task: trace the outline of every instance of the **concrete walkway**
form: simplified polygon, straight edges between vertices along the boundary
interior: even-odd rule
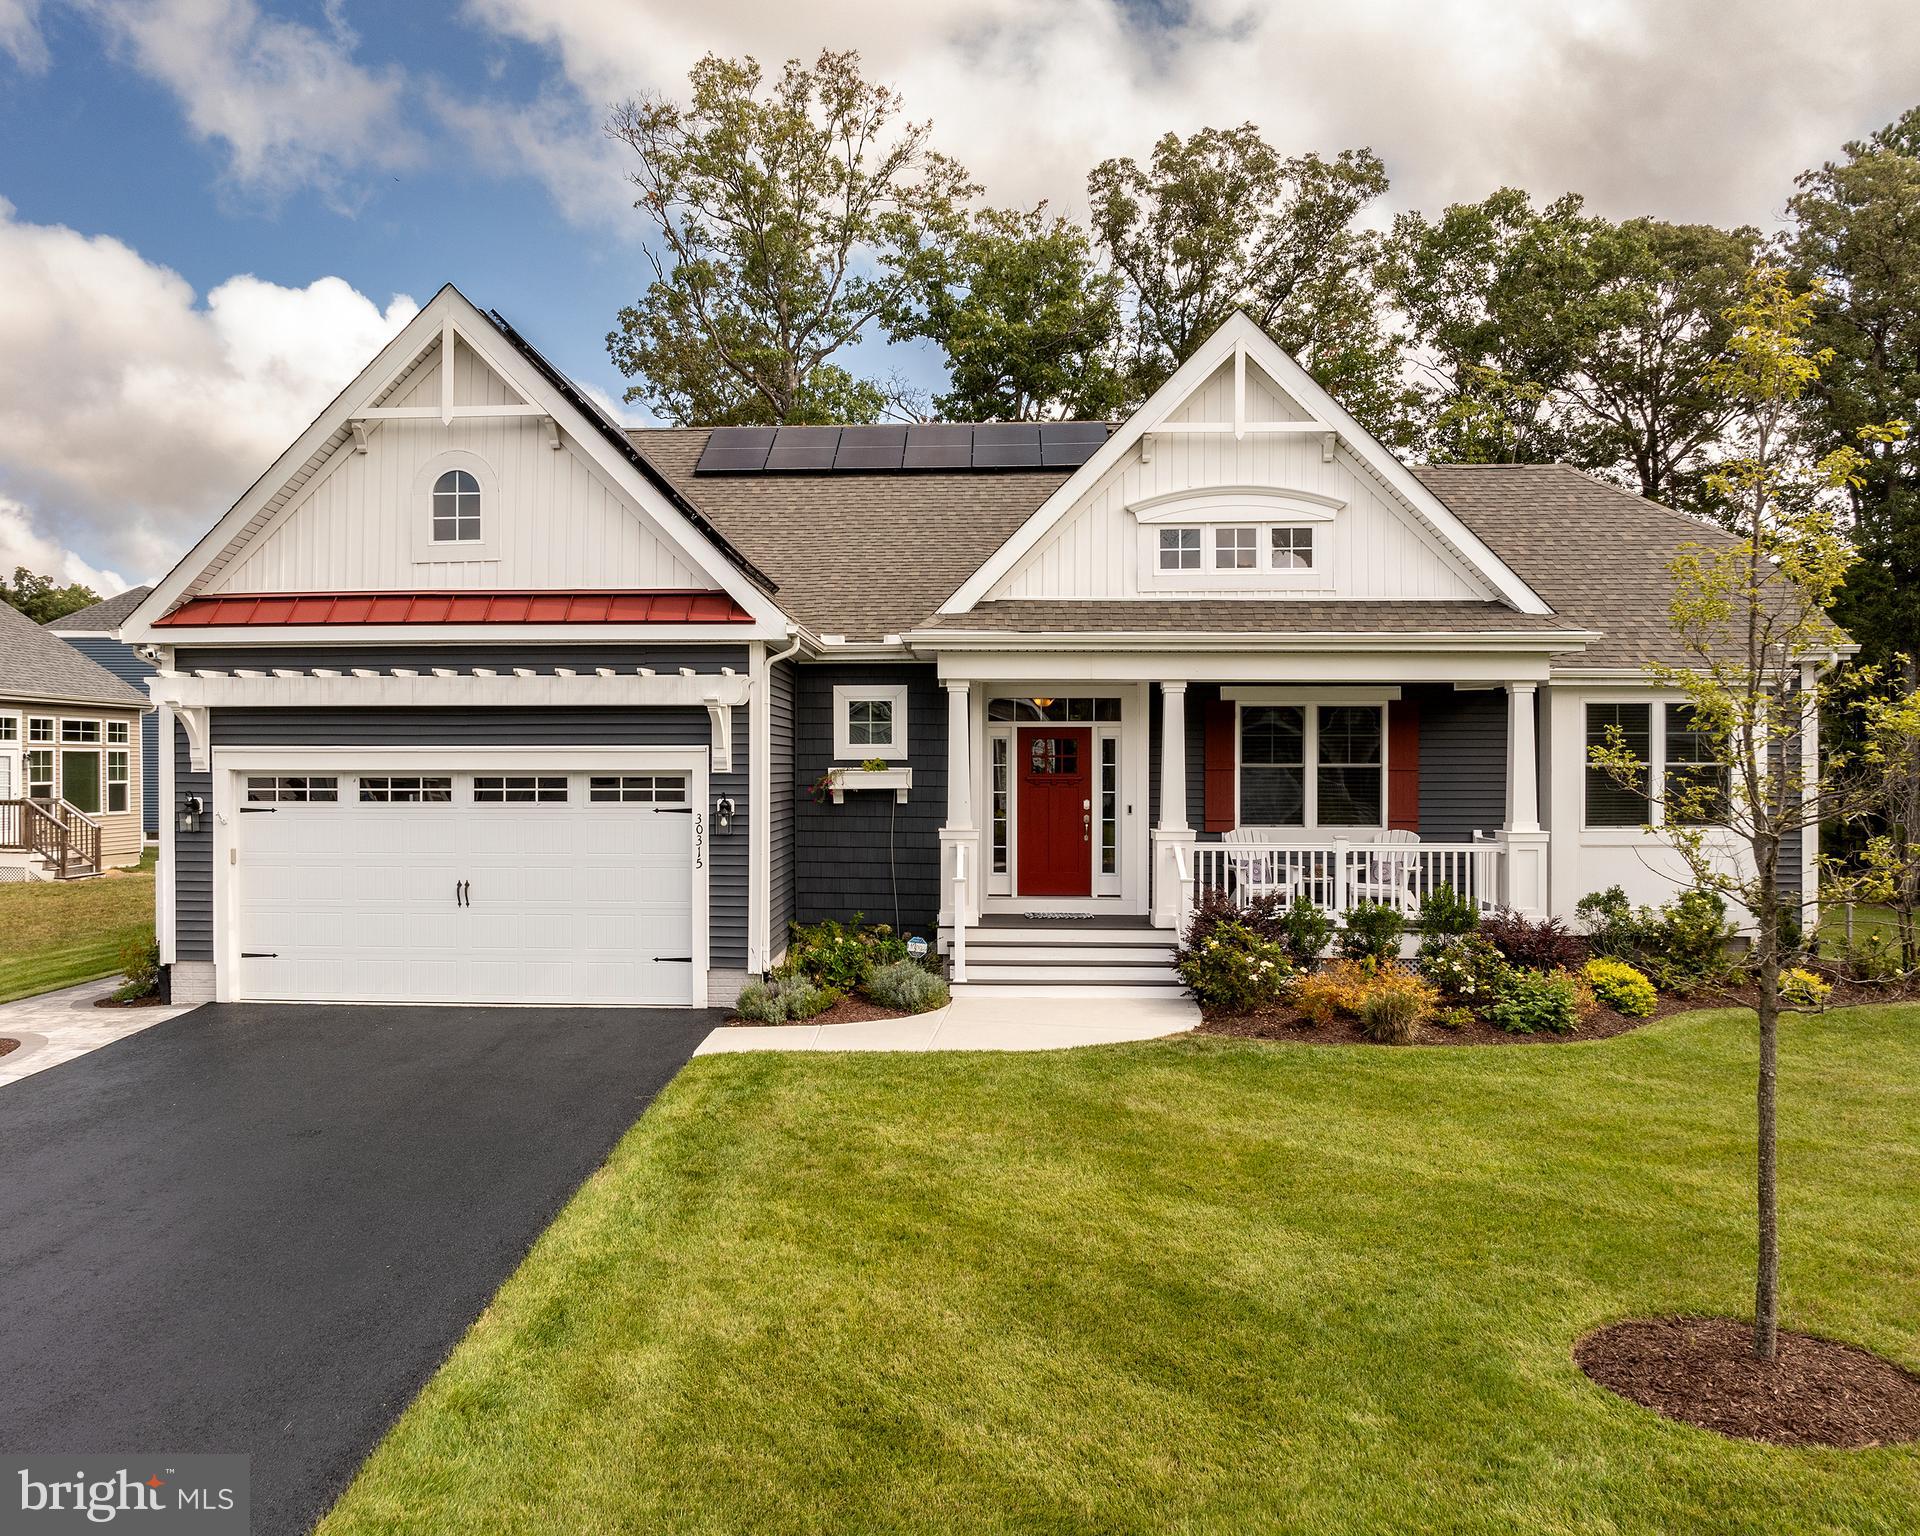
[[[1015,998],[964,990],[947,1008],[904,1018],[835,1025],[725,1026],[713,1031],[694,1052],[695,1056],[766,1050],[852,1051],[1043,1050],[1153,1039],[1190,1030],[1201,1021],[1197,1006],[1188,998],[1102,999],[1058,999]]]
[[[85,1054],[192,1010],[182,1007],[98,1008],[94,1001],[113,992],[123,980],[114,976],[0,1005],[0,1037],[20,1040],[20,1046],[0,1057],[0,1087]]]

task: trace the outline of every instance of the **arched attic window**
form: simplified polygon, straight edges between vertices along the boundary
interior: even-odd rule
[[[473,474],[463,469],[448,469],[435,480],[432,495],[432,538],[434,543],[479,543],[482,539],[480,483]]]

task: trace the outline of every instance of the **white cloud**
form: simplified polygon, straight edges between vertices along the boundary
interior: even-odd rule
[[[49,61],[38,23],[41,0],[0,0],[0,54],[9,55],[22,69],[37,72],[45,69]]]
[[[236,275],[200,299],[185,280],[114,239],[20,221],[0,199],[0,485],[25,527],[10,538],[35,539],[89,565],[110,567],[136,581],[155,578],[217,518],[419,308],[411,298],[397,295],[383,308],[335,276],[295,289]]]
[[[112,596],[134,585],[114,571],[96,568],[53,539],[36,530],[27,506],[0,495],[0,576],[10,580],[16,570],[23,567],[63,585],[79,582],[104,597]]]
[[[130,64],[174,93],[196,138],[226,147],[230,177],[248,188],[279,196],[301,186],[316,186],[342,206],[353,203],[351,178],[367,168],[395,168],[416,163],[422,150],[403,117],[405,81],[398,68],[370,69],[355,59],[358,42],[335,0],[324,5],[325,28],[262,14],[254,0],[75,0]]]
[[[1920,35],[1907,0],[1870,0],[1825,10],[1814,27],[1801,0],[1593,0],[1578,9],[1522,0],[1357,0],[1322,8],[1198,0],[1158,18],[1148,6],[1065,0],[729,0],[692,7],[651,0],[467,0],[466,16],[494,34],[549,50],[581,109],[581,135],[592,134],[610,101],[641,90],[683,91],[687,68],[703,53],[754,54],[765,66],[827,46],[859,48],[871,75],[899,86],[913,118],[932,117],[938,143],[966,163],[998,202],[1045,198],[1081,209],[1087,168],[1109,154],[1145,155],[1158,133],[1255,120],[1286,151],[1372,144],[1394,176],[1393,206],[1434,208],[1514,182],[1544,196],[1580,189],[1604,213],[1764,223],[1779,212],[1794,173],[1909,107],[1920,92]],[[581,163],[550,139],[536,172],[555,165],[563,212],[600,208],[579,194]]]

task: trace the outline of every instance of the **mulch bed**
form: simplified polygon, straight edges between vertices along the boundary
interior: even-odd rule
[[[903,1011],[880,1006],[853,995],[846,995],[824,1012],[810,1019],[784,1021],[788,1025],[828,1025],[854,1023],[908,1017]],[[736,1015],[725,1021],[727,1026],[768,1027],[758,1021],[744,1019]]]
[[[1920,1378],[1878,1355],[1856,1347],[1803,1334],[1780,1331],[1776,1359],[1765,1363],[1752,1358],[1752,1325],[1734,1319],[1669,1317],[1625,1322],[1595,1331],[1575,1345],[1574,1362],[1597,1383],[1663,1416],[1732,1437],[1776,1444],[1857,1449],[1920,1439]]]
[[[1601,1004],[1567,1033],[1513,1034],[1477,1018],[1455,1030],[1428,1023],[1418,1026],[1414,1046],[1543,1045],[1610,1038],[1679,1012],[1726,1007],[1755,1007],[1758,989],[1749,983],[1738,987],[1704,988],[1687,994],[1661,993],[1652,1015],[1628,1018]],[[1204,1009],[1199,1032],[1246,1039],[1311,1044],[1379,1044],[1365,1038],[1356,1022],[1342,1018],[1322,1026],[1291,1007],[1277,1006],[1246,1014],[1226,1014]],[[1897,985],[1836,982],[1830,1008],[1911,1000],[1920,997],[1920,980]]]
[[[18,1048],[20,1044],[19,1040],[8,1038],[0,1038],[0,1056],[3,1056]]]
[[[157,992],[142,997],[124,1001],[114,998],[111,994],[96,1000],[93,1005],[98,1008],[135,1008],[164,1006],[164,1000]]]

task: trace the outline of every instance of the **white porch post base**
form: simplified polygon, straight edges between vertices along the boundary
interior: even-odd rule
[[[978,924],[981,913],[981,896],[984,880],[980,862],[982,839],[977,828],[941,828],[938,834],[941,852],[941,904],[937,922],[942,929]],[[964,893],[965,910],[955,912],[955,880],[958,852],[965,849],[967,876]]]
[[[1501,835],[1503,852],[1502,902],[1515,911],[1532,918],[1548,916],[1550,904],[1548,879],[1550,851],[1550,833],[1541,830],[1520,831],[1508,830]]]
[[[1153,857],[1153,877],[1150,920],[1155,927],[1182,929],[1185,925],[1191,900],[1191,882],[1197,838],[1190,829],[1155,828],[1150,834]],[[1181,875],[1182,865],[1188,874],[1184,881]]]

